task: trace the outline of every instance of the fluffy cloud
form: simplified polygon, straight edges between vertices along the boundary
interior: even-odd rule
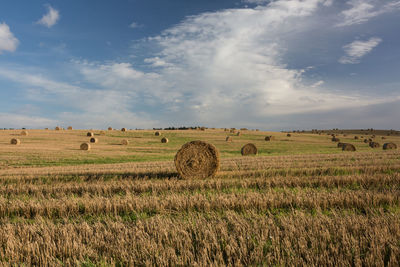
[[[48,6],[48,11],[41,19],[36,22],[39,24],[45,26],[49,28],[55,25],[59,19],[60,18],[59,11],[55,9],[50,6]]]
[[[362,41],[358,40],[344,46],[343,48],[346,54],[346,55],[339,59],[339,62],[343,64],[355,64],[359,63],[361,58],[372,51],[376,46],[378,46],[382,39],[375,37],[373,37],[366,41]]]
[[[11,52],[15,51],[19,43],[18,39],[16,38],[10,30],[10,29],[8,25],[4,23],[0,23],[0,54],[4,51],[9,51]]]
[[[337,26],[347,26],[355,24],[360,24],[366,22],[371,19],[382,14],[395,11],[400,9],[400,1],[388,1],[366,0],[351,0],[346,3],[351,6],[350,8],[341,12],[341,22],[338,23]]]

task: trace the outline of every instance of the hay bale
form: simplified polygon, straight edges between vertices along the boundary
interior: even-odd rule
[[[243,156],[250,155],[256,155],[258,151],[256,146],[254,144],[250,143],[242,147],[241,152],[241,153]]]
[[[15,145],[20,145],[20,143],[21,143],[19,139],[13,138],[12,140],[11,138],[10,144]]]
[[[227,136],[226,138],[226,142],[232,142],[233,140],[231,136]]]
[[[126,132],[128,130],[126,128],[122,128],[121,130],[122,132]]]
[[[168,143],[169,142],[168,138],[164,137],[161,139],[161,143]]]
[[[94,135],[94,133],[92,132],[88,132],[87,135],[87,137],[93,137]]]
[[[272,140],[272,136],[266,136],[265,139],[265,141],[271,141]]]
[[[236,129],[232,129],[234,128],[230,129],[230,133],[235,134],[236,133]]]
[[[224,128],[224,130],[225,132],[230,131],[226,128]]]
[[[70,126],[66,129],[70,130],[73,130],[72,126]]]
[[[59,131],[60,129],[61,131],[61,127],[57,126],[56,128],[55,126],[55,130]]]
[[[376,142],[370,142],[369,145],[371,148],[379,148],[380,146],[380,144]]]
[[[345,143],[344,145],[343,143],[342,150],[343,151],[356,151],[356,150],[355,146],[351,144]]]
[[[288,132],[287,137],[291,137],[291,134],[289,133]]]
[[[363,143],[364,142],[365,143],[369,143],[369,140],[368,139],[364,139]]]
[[[91,137],[93,138],[90,139],[90,143],[98,143],[98,138]]]
[[[219,168],[220,163],[220,159],[219,152],[214,145],[201,141],[193,141],[183,145],[177,153],[174,160],[176,168],[181,178],[202,178],[213,177],[217,172]]]
[[[89,143],[83,143],[80,145],[80,149],[83,150],[87,151],[91,149],[91,147]]]
[[[28,136],[28,131],[24,130],[22,131],[21,131],[20,135],[23,136]]]
[[[45,128],[45,130],[49,130],[49,128]]]
[[[110,131],[114,129],[112,127],[108,127],[109,132]]]
[[[156,131],[155,134],[155,136],[161,136],[161,133],[158,131]]]
[[[382,135],[381,139],[384,140],[387,138],[383,136]]]
[[[342,148],[344,145],[344,143],[339,142],[337,145],[338,148]]]
[[[121,141],[121,145],[128,145],[129,143],[130,142],[126,139],[124,139]]]
[[[383,145],[383,149],[386,150],[388,150],[397,149],[397,145],[394,143],[386,143]]]
[[[334,142],[340,142],[340,139],[336,137],[332,137],[331,141]]]
[[[354,136],[354,139],[357,140],[360,138],[358,136]]]
[[[206,129],[206,127],[201,127],[200,129],[201,131],[205,131]]]

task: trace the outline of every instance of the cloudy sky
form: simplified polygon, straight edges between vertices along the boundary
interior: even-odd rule
[[[379,128],[400,129],[400,0],[394,0],[274,0],[168,0],[121,0],[117,1],[101,0],[44,1],[40,0],[4,0],[0,5],[0,127],[36,128],[72,125],[76,128],[101,128],[112,127],[145,128],[174,126],[245,127],[272,130],[339,128]]]

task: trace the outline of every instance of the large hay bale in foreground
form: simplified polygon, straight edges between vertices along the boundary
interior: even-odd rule
[[[91,137],[93,138],[90,139],[90,143],[98,143],[98,138]]]
[[[122,132],[126,132],[128,130],[126,128],[122,128],[121,130]]]
[[[232,142],[233,140],[231,136],[227,136],[226,138],[226,142]]]
[[[66,129],[71,130],[73,130],[73,128],[74,127],[70,126]]]
[[[164,137],[161,139],[161,143],[168,143],[169,142],[168,138]]]
[[[380,146],[380,144],[376,142],[370,142],[369,145],[371,148],[379,148]]]
[[[93,137],[94,135],[94,133],[92,132],[88,132],[87,135],[87,137]]]
[[[20,145],[20,143],[21,143],[19,139],[13,138],[12,140],[11,138],[10,144],[15,145]]]
[[[220,159],[219,152],[214,145],[201,141],[191,141],[191,142],[184,144],[177,153],[174,160],[176,168],[179,174],[183,178],[202,178],[213,177],[217,172],[219,168],[220,163]]]
[[[21,131],[20,135],[23,136],[27,136],[28,135],[28,131],[24,130],[22,131]]]
[[[383,145],[383,149],[386,150],[388,150],[397,149],[397,145],[394,143],[386,143]]]
[[[249,143],[244,146],[243,146],[241,150],[241,154],[244,156],[249,155],[256,155],[258,151],[256,146],[254,144],[250,143]]]
[[[87,151],[91,149],[91,147],[89,143],[83,143],[80,145],[80,149],[82,150],[86,150]]]
[[[356,151],[356,149],[354,145],[352,144],[345,143],[344,145],[343,143],[342,150],[345,151]]]
[[[123,139],[121,142],[122,145],[128,145],[129,143],[130,142],[126,139]]]
[[[155,136],[160,136],[162,134],[158,131],[156,131],[155,134]]]

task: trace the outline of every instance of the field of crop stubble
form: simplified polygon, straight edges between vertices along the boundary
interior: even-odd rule
[[[20,137],[20,131],[0,130],[0,260],[1,264],[106,266],[111,265],[288,265],[399,266],[400,260],[400,150],[385,151],[371,148],[362,139],[354,140],[354,135],[338,135],[342,141],[354,144],[358,152],[342,152],[327,134],[294,133],[290,138],[283,133],[244,131],[241,136],[233,136],[233,142],[226,142],[226,131],[209,129],[205,131],[162,131],[162,136],[154,136],[154,131],[106,131],[105,136],[98,135],[99,143],[93,145],[90,151],[79,151],[80,144],[89,140],[84,130],[29,130],[29,135]],[[183,144],[192,140],[203,140],[215,145],[221,153],[221,168],[215,178],[179,180],[173,162],[174,155]],[[240,147],[249,142],[256,144],[259,150],[258,156],[240,157]],[[375,139],[382,144],[389,141],[400,144],[400,136],[385,136],[386,140],[377,135]],[[10,138],[19,138],[22,142],[18,146],[10,144]],[[274,135],[274,141],[263,141],[266,135]],[[171,141],[163,145],[160,140],[164,135]],[[128,146],[120,145],[122,138],[130,141]]]

